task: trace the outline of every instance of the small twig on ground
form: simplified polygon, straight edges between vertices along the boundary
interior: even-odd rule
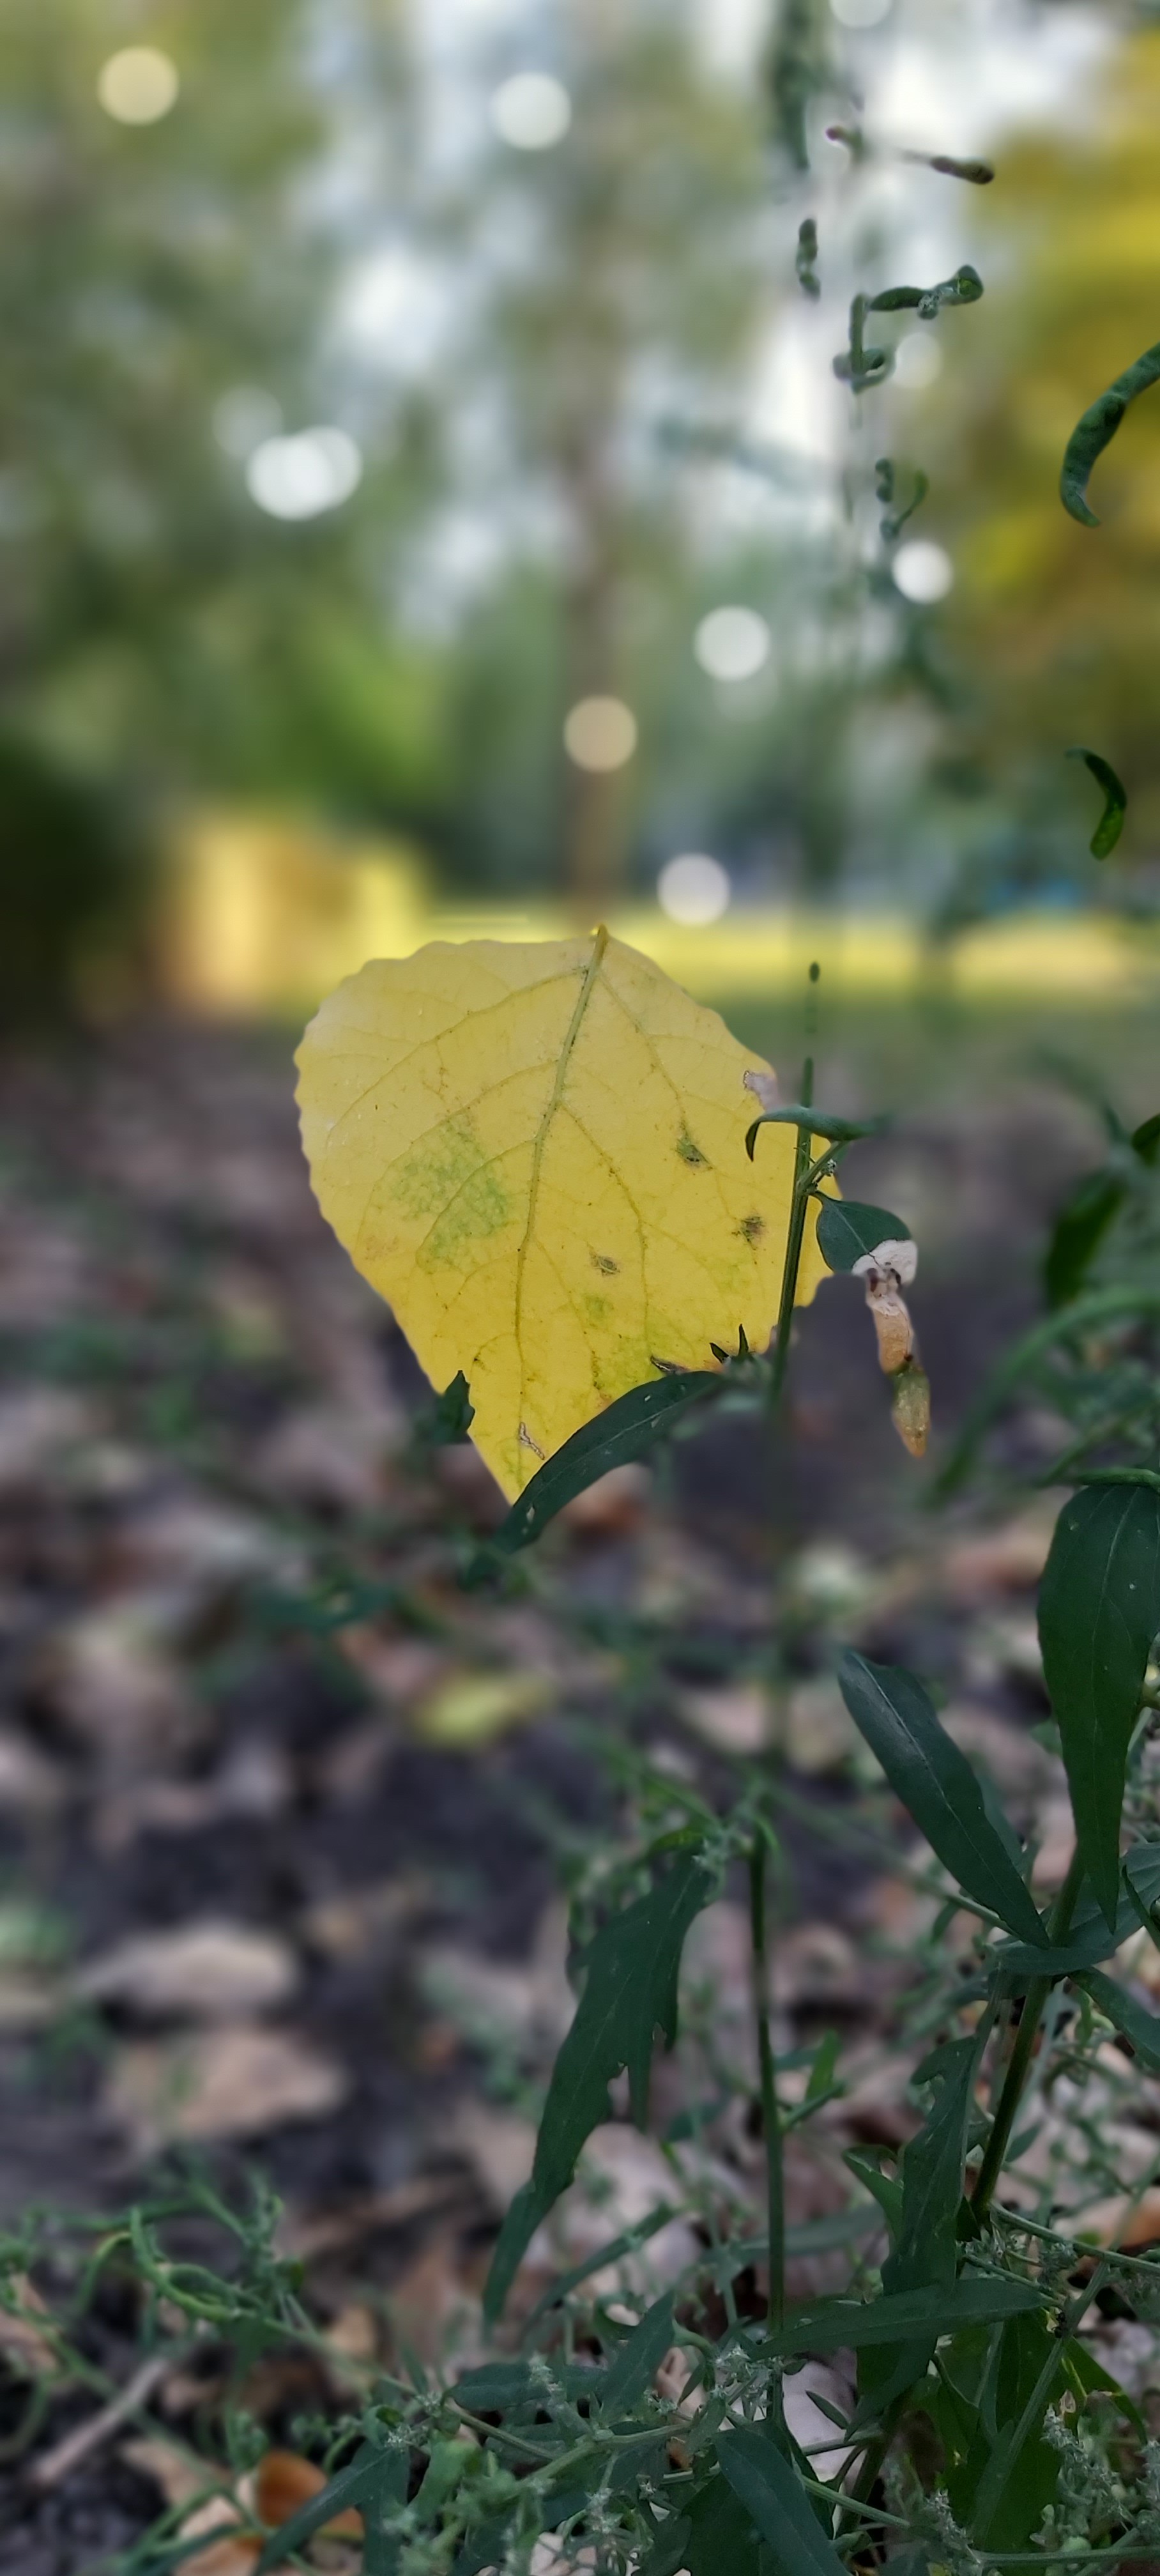
[[[150,2354],[123,2388],[100,2409],[76,2427],[46,2453],[28,2470],[29,2483],[42,2493],[61,2483],[81,2461],[102,2445],[119,2426],[145,2404],[164,2375],[174,2365],[174,2352]]]

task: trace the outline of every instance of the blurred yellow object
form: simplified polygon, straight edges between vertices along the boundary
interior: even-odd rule
[[[419,1732],[427,1741],[449,1747],[474,1747],[487,1743],[512,1728],[544,1713],[556,1694],[548,1675],[527,1670],[512,1672],[462,1672],[444,1681],[418,1710],[415,1723]]]
[[[567,936],[576,929],[561,906],[546,903],[523,911],[482,903],[470,911],[433,901],[419,852],[402,843],[349,844],[301,821],[274,816],[214,814],[193,819],[177,840],[160,939],[160,982],[167,999],[192,1013],[225,1017],[306,1015],[334,985],[372,958],[404,958],[433,937],[459,943],[481,937],[526,941]],[[1160,940],[1152,930],[1102,914],[1012,914],[932,950],[919,924],[900,915],[760,909],[733,912],[711,924],[684,928],[650,904],[629,906],[611,918],[615,935],[643,953],[698,999],[772,998],[801,991],[812,959],[821,959],[830,996],[906,1001],[932,989],[976,1002],[1147,999],[1160,983]]]
[[[426,895],[419,858],[405,846],[387,843],[367,849],[327,839],[321,830],[279,817],[210,815],[189,823],[177,841],[160,937],[161,980],[168,998],[193,1012],[227,1016],[311,1008],[325,991],[370,956],[408,954],[428,936]]]

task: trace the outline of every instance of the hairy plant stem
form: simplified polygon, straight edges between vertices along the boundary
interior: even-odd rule
[[[1043,1978],[1035,1980],[1027,1987],[1019,2025],[971,2203],[973,2215],[982,2224],[998,2184],[1034,2054],[1043,2011],[1057,1979]],[[1083,1874],[1083,1865],[1077,1848],[1048,1923],[1049,1939],[1055,1944],[1063,1940],[1070,1926]]]
[[[766,1895],[767,1848],[764,1836],[759,1833],[749,1853],[750,1911],[755,2010],[766,2169],[768,2249],[768,2322],[771,2328],[780,2325],[784,2316],[785,2230],[783,2134],[776,2088],[775,2061],[770,2024],[768,1981],[769,1971]]]

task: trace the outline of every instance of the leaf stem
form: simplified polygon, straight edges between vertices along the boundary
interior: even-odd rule
[[[785,2297],[785,2226],[783,2140],[769,2012],[766,1853],[765,1837],[759,1833],[749,1853],[750,1909],[754,1995],[766,2167],[768,2227],[768,2324],[773,2328],[783,2321]]]
[[[1057,1979],[1039,1978],[1028,1985],[1018,2029],[971,2203],[974,2218],[982,2224],[999,2180],[1032,2060],[1044,2007]],[[1049,1940],[1058,1945],[1069,1930],[1083,1874],[1083,1863],[1077,1848],[1049,1921]]]

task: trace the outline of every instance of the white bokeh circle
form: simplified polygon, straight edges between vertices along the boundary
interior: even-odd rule
[[[342,428],[323,426],[288,436],[264,437],[248,456],[246,483],[252,499],[267,514],[285,520],[306,520],[337,507],[353,493],[362,477],[362,456],[355,441]]]
[[[660,871],[657,882],[658,902],[668,918],[683,926],[704,927],[721,918],[728,908],[732,891],[730,878],[724,867],[714,857],[701,853],[684,853],[671,858]]]
[[[572,116],[571,100],[562,83],[549,73],[525,72],[505,80],[494,92],[488,105],[492,124],[500,139],[513,148],[525,151],[544,151],[561,141],[570,127]]]
[[[743,606],[724,606],[709,613],[696,627],[693,646],[695,657],[702,668],[714,679],[725,682],[737,682],[754,676],[768,660],[771,642],[769,626],[757,612]]]
[[[944,548],[929,540],[915,539],[902,545],[893,559],[891,570],[895,586],[909,602],[926,605],[935,604],[947,596],[953,587],[955,576],[952,560]]]

